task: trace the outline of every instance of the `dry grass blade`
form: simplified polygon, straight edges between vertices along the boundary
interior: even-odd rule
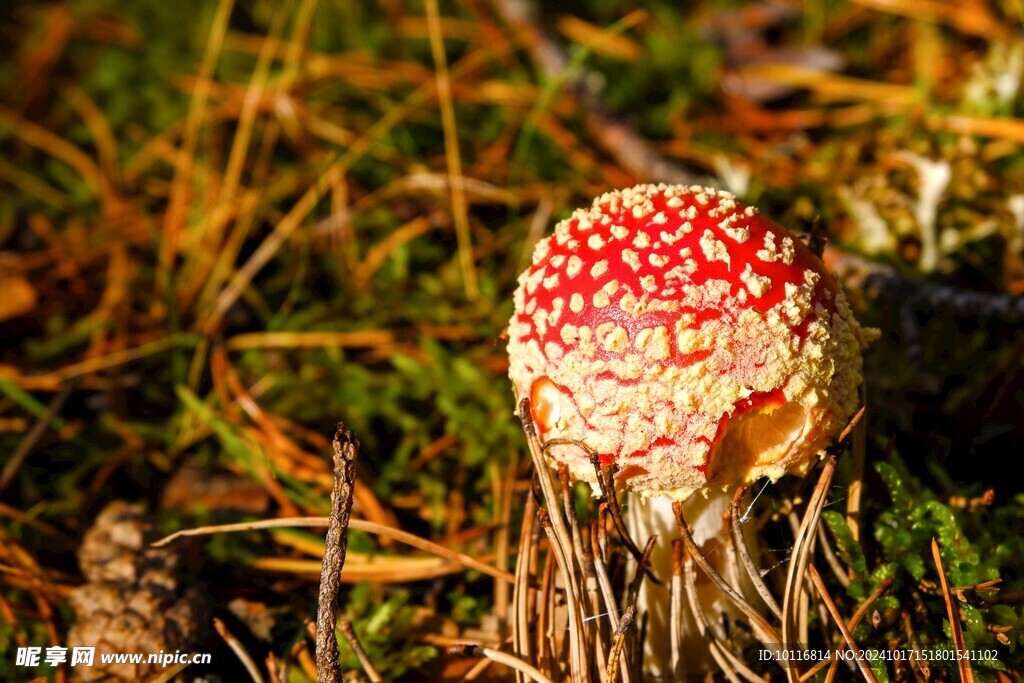
[[[304,222],[331,186],[330,180],[348,170],[372,148],[376,142],[401,121],[436,94],[435,83],[421,85],[401,103],[392,107],[341,154],[333,157],[315,182],[280,220],[271,232],[236,272],[218,296],[201,327],[212,329],[235,303],[261,270],[271,261],[280,249]],[[453,69],[450,75],[453,80],[465,76],[484,61],[498,57],[492,45],[480,51],[463,59],[458,68]]]
[[[520,401],[519,409],[523,427],[547,508],[547,514],[540,519],[546,532],[545,522],[549,523],[551,544],[564,578],[570,623],[570,635],[573,680],[583,681],[583,670],[587,666],[585,654],[587,649],[583,634],[583,620],[586,616],[581,613],[581,589],[576,578],[580,576],[572,549],[574,545],[564,514],[572,514],[572,510],[563,510],[561,503],[562,498],[555,489],[552,475],[546,461],[541,443],[533,421],[529,399],[525,398]]]
[[[364,520],[350,519],[348,528],[393,539],[424,551],[452,560],[467,568],[481,572],[496,579],[514,583],[516,578],[509,572],[500,571],[491,566],[465,554],[458,552],[405,531],[381,524]],[[180,537],[251,531],[264,529],[288,527],[328,527],[329,517],[290,517],[285,518],[221,525],[213,525],[178,531],[155,542],[153,546],[158,547],[168,544]]]
[[[698,175],[676,164],[659,154],[634,130],[614,117],[608,106],[590,85],[588,78],[578,77],[570,84],[579,100],[588,129],[595,139],[620,165],[638,178],[689,185],[699,181]],[[570,60],[557,42],[552,39],[536,19],[529,4],[523,0],[491,0],[496,13],[520,35],[535,65],[550,81],[557,81],[568,76]],[[638,11],[630,15],[638,20],[646,15]]]
[[[64,404],[78,385],[78,381],[74,378],[58,394],[53,397],[48,405],[44,414],[38,418],[29,432],[21,441],[13,454],[0,472],[0,491],[4,490],[14,477],[21,465],[31,452],[35,445],[43,435],[53,421]]]
[[[590,534],[591,552],[594,558],[594,568],[604,604],[607,611],[607,618],[612,630],[617,629],[619,624],[618,603],[612,583],[601,551],[600,528],[601,522],[596,520],[591,522],[591,530]]]
[[[414,557],[389,556],[348,552],[345,569],[339,578],[342,584],[352,584],[364,581],[372,583],[396,583],[431,580],[464,572],[465,568],[459,564],[435,557]],[[291,574],[301,578],[320,579],[323,561],[307,559],[286,557],[258,557],[247,561],[248,566],[262,571]]]
[[[984,3],[978,2],[955,3],[938,0],[853,0],[853,4],[859,5],[884,12],[889,12],[920,21],[939,22],[945,23],[968,35],[985,38],[997,38],[1010,39],[1010,28],[992,14],[990,10]]]
[[[621,513],[619,502],[612,483],[618,468],[614,464],[606,466],[601,465],[599,455],[583,442],[571,439],[556,438],[546,441],[542,450],[546,456],[549,449],[555,446],[575,446],[586,452],[595,469],[596,475],[603,498],[607,502],[608,510],[620,539],[623,544],[639,564],[644,552],[637,545],[630,535]],[[661,583],[645,565],[641,564],[645,570],[648,580],[660,585]]]
[[[268,84],[274,53],[273,47],[278,44],[293,3],[279,3],[271,20],[267,36],[263,41],[251,79],[242,96],[237,122],[221,184],[217,192],[215,205],[199,222],[191,239],[194,244],[219,244],[218,252],[210,256],[204,249],[192,249],[182,272],[189,275],[183,287],[179,288],[179,298],[190,301],[201,286],[200,306],[205,305],[217,292],[237,259],[240,248],[253,225],[260,194],[242,189],[242,176],[258,122],[259,105],[266,91],[272,88]],[[263,136],[264,150],[272,149],[276,143],[276,126],[270,126]],[[257,186],[260,182],[257,175],[252,180]],[[226,230],[233,220],[234,227]]]
[[[185,122],[183,137],[183,154],[184,164],[176,165],[170,192],[170,198],[163,225],[166,236],[161,255],[165,270],[169,271],[177,250],[177,236],[180,232],[187,212],[192,169],[195,163],[195,151],[203,118],[207,112],[206,105],[212,85],[212,78],[222,47],[228,24],[234,4],[233,0],[219,0],[207,40],[204,56],[200,66]]]
[[[781,620],[782,616],[781,609],[770,590],[764,582],[758,569],[751,558],[749,550],[743,537],[742,522],[743,517],[739,511],[739,507],[745,496],[747,488],[739,486],[730,503],[730,531],[741,562],[756,591],[777,619]]]
[[[430,219],[421,216],[415,218],[394,230],[386,237],[367,251],[361,262],[356,264],[353,276],[357,285],[362,288],[368,286],[374,274],[398,248],[430,231],[432,227]]]
[[[569,523],[570,536],[572,543],[572,556],[576,562],[580,574],[576,577],[578,583],[583,584],[582,579],[586,574],[585,554],[589,553],[589,548],[585,548],[582,541],[582,534],[573,499],[573,486],[567,466],[563,463],[559,463],[557,471],[562,499],[561,500],[562,508]]]
[[[305,348],[325,348],[373,347],[394,344],[396,340],[395,332],[388,330],[360,330],[347,332],[270,332],[238,334],[227,339],[224,346],[230,350],[265,349],[282,348],[286,349]]]
[[[933,537],[931,547],[934,561],[940,580],[948,616],[953,643],[959,655],[957,661],[960,678],[963,683],[973,683],[974,677],[970,663],[960,621],[959,611],[954,602],[953,595],[949,588],[946,575],[942,565],[940,549],[937,541]]]
[[[242,663],[254,683],[263,683],[263,678],[255,662],[245,649],[241,642],[233,636],[221,620],[215,617],[213,621],[215,629],[228,645]]]
[[[601,550],[602,543],[600,537],[604,530],[604,519],[592,522],[590,537],[594,559],[594,569],[604,603],[604,609],[608,620],[609,632],[617,635],[621,624],[618,601]],[[627,652],[620,650],[618,669],[618,674],[625,683],[631,683],[633,676]],[[611,669],[610,659],[605,673],[607,677]],[[609,680],[614,683],[616,679],[609,676]],[[635,607],[631,607],[632,611],[635,617]]]
[[[570,674],[573,681],[582,683],[588,679],[583,672],[588,671],[587,650],[583,632],[585,616],[582,612],[582,603],[571,556],[566,547],[561,545],[552,527],[551,516],[542,508],[538,513],[539,523],[546,533],[565,586],[565,599],[569,625]]]
[[[117,199],[109,181],[91,157],[69,141],[22,117],[16,112],[4,106],[0,106],[0,129],[9,131],[18,136],[19,140],[40,150],[65,163],[77,172],[107,209],[112,209]]]
[[[47,535],[59,538],[70,545],[74,543],[74,539],[61,530],[26,513],[14,507],[8,505],[0,501],[0,517],[7,517]]]
[[[1024,142],[1024,123],[1019,118],[1001,117],[985,117],[961,115],[931,116],[927,122],[928,126],[935,130],[967,135],[974,135],[1005,139],[1019,144]]]
[[[536,504],[532,495],[527,498],[520,534],[513,595],[514,614],[513,619],[513,645],[515,654],[527,661],[531,661],[530,630],[530,620],[529,613],[531,593],[530,585],[533,581],[537,551],[538,538],[535,534]],[[516,676],[519,681],[523,680],[523,674],[517,672]]]
[[[535,634],[536,640],[537,664],[543,670],[548,670],[554,661],[555,634],[552,625],[552,615],[555,605],[555,562],[554,552],[546,552],[537,604],[536,625]]]
[[[530,416],[529,399],[524,397],[519,404],[519,414],[522,419],[523,430],[526,435],[526,441],[537,472],[537,479],[540,484],[545,503],[548,507],[549,518],[560,548],[567,549],[572,547],[572,540],[569,536],[568,528],[560,504],[561,498],[556,492],[550,469],[544,455],[544,448],[541,444],[534,422]]]
[[[21,192],[42,202],[59,211],[67,210],[72,204],[70,196],[36,177],[30,172],[4,159],[0,159],[0,181],[5,181]]]
[[[441,109],[447,165],[450,179],[462,178],[462,167],[454,109],[452,100],[451,81],[444,49],[444,44],[437,0],[426,0],[426,7],[431,50],[435,64],[438,98]],[[470,237],[470,230],[466,197],[462,183],[458,182],[450,182],[453,219],[456,230],[459,257],[467,296],[470,300],[475,300],[479,297],[478,282]]]
[[[637,565],[636,572],[627,592],[627,602],[635,605],[641,585],[646,575],[645,567],[649,564],[650,558],[656,543],[656,538],[652,536],[648,541],[643,553]]]
[[[502,664],[525,676],[536,683],[552,683],[551,679],[546,676],[535,667],[512,655],[490,648],[477,645],[462,645],[450,649],[455,654],[460,654],[475,657],[484,657],[497,663]]]
[[[103,370],[121,366],[151,356],[160,354],[180,346],[193,346],[198,340],[197,336],[187,333],[172,333],[164,337],[133,347],[115,351],[105,355],[88,358],[82,361],[71,364],[47,374],[34,377],[38,381],[51,381],[57,383],[97,373]]]
[[[831,101],[869,101],[887,110],[904,108],[912,104],[915,96],[912,89],[906,86],[845,76],[796,65],[776,63],[749,64],[737,70],[740,79],[759,80],[779,83],[794,88],[805,89]]]
[[[485,657],[480,659],[477,663],[467,671],[465,675],[461,678],[459,683],[470,683],[476,680],[495,662]],[[515,671],[516,681],[526,681],[525,675],[518,671]]]
[[[810,562],[816,531],[835,469],[836,461],[835,457],[830,455],[827,460],[809,502],[802,521],[796,535],[784,592],[781,642],[785,649],[799,649],[796,636],[799,631],[799,607],[801,600],[804,577]],[[785,668],[789,683],[796,683],[799,678],[799,672],[795,666]]]
[[[359,641],[350,621],[346,616],[339,621],[338,628],[360,663],[367,678],[372,683],[383,683],[384,679],[373,665],[366,652]]]
[[[738,673],[730,660],[726,656],[727,651],[723,648],[708,628],[704,614],[699,603],[696,582],[696,573],[693,567],[694,555],[685,547],[682,562],[682,567],[688,604],[692,615],[698,627],[699,633],[707,644],[708,650],[719,667],[731,683],[739,683]]]
[[[857,425],[861,423],[863,417],[866,411],[866,406],[862,405],[860,408],[849,421],[837,438],[836,443],[842,443],[850,433]]]
[[[822,579],[813,565],[808,565],[807,570],[813,583],[830,614],[841,632],[844,640],[851,651],[859,654],[861,651],[854,640],[851,631],[843,620]],[[857,666],[865,680],[871,683],[876,683],[876,679],[864,658],[858,656],[856,660]]]
[[[847,628],[851,632],[857,627],[871,606],[891,585],[891,580],[886,579],[865,599],[855,612],[847,624]],[[833,650],[831,659],[821,661],[806,672],[799,679],[801,683],[808,681],[828,664],[830,671],[827,680],[831,680],[839,664],[838,654],[841,650]]]
[[[821,549],[827,564],[838,582],[845,588],[850,585],[850,579],[831,546],[823,526],[819,525],[816,532],[818,545]]]
[[[772,643],[780,643],[780,636],[777,630],[742,596],[732,587],[723,578],[700,551],[691,534],[682,512],[682,505],[678,502],[673,504],[673,508],[682,539],[689,556],[696,562],[708,577],[750,620],[758,636],[763,642]]]
[[[608,624],[601,616],[610,610],[603,604],[596,571],[594,555],[589,547],[581,554],[586,592],[588,598],[590,617],[586,620],[590,627],[588,636],[596,645],[590,649],[596,660],[594,666],[599,679],[599,683],[608,683],[606,652],[600,645],[608,640]]]
[[[851,451],[852,458],[851,465],[852,471],[847,489],[846,522],[855,540],[860,540],[860,524],[861,502],[863,491],[863,480],[866,457],[867,423],[862,417],[866,410],[867,404],[866,389],[862,386],[860,391],[862,407],[855,417],[852,427],[853,437]]]
[[[904,632],[911,647],[916,656],[911,658],[911,664],[925,681],[930,680],[931,669],[929,661],[927,657],[923,655],[921,643],[913,624],[910,614],[907,610],[903,610],[900,616]]]
[[[115,138],[108,119],[96,102],[82,87],[75,83],[68,83],[60,86],[60,94],[81,119],[89,131],[92,141],[95,146],[100,168],[105,176],[113,182],[117,182],[119,176],[117,158],[118,158]]]
[[[618,625],[615,629],[615,638],[608,655],[608,662],[606,674],[608,680],[614,682],[618,681],[620,673],[627,670],[621,668],[621,660],[625,657],[624,649],[626,641],[626,636],[635,619],[636,613],[636,609],[635,605],[631,605],[624,613]]]

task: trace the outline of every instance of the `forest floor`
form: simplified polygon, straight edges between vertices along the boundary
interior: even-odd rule
[[[826,262],[843,280],[858,319],[883,333],[865,356],[866,409],[856,435],[842,444],[816,553],[827,593],[844,620],[871,599],[851,637],[876,653],[927,648],[981,652],[973,661],[873,662],[878,680],[1019,680],[1024,669],[1024,486],[1006,464],[1024,449],[1024,90],[1024,13],[1011,0],[837,0],[825,3],[767,0],[755,3],[593,2],[330,0],[29,2],[0,8],[0,42],[10,47],[0,66],[0,516],[0,680],[75,680],[86,667],[46,660],[47,648],[99,645],[115,651],[211,653],[211,663],[108,669],[114,680],[241,679],[316,681],[313,634],[325,530],[295,525],[208,535],[157,549],[148,543],[182,528],[328,515],[334,482],[331,441],[340,421],[361,440],[340,605],[366,661],[341,637],[341,667],[350,677],[389,680],[506,680],[511,674],[492,654],[509,651],[511,578],[533,471],[511,389],[504,340],[516,282],[535,244],[560,219],[609,189],[645,182],[698,183],[728,190],[797,233],[827,236]],[[754,507],[769,542],[758,558],[766,584],[781,589],[795,540],[786,501],[803,506],[817,474],[767,486]],[[842,641],[817,596],[809,615],[813,641],[829,647]],[[785,677],[775,664],[751,661],[756,672]],[[566,674],[566,661],[546,662],[553,680]]]

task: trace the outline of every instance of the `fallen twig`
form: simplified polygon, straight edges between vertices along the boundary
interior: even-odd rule
[[[338,683],[342,680],[337,639],[335,631],[341,572],[344,565],[347,546],[349,524],[353,500],[353,490],[356,478],[355,463],[359,448],[359,442],[350,430],[340,423],[333,442],[334,484],[331,499],[331,512],[322,567],[316,626],[316,665],[319,683]]]
[[[965,318],[990,317],[1008,324],[1019,324],[1024,322],[1024,296],[969,290],[938,283],[914,280],[901,275],[895,268],[869,260],[852,253],[833,247],[828,247],[825,252],[825,262],[848,286],[864,291],[867,295],[876,298],[890,300],[917,310],[927,309]]]

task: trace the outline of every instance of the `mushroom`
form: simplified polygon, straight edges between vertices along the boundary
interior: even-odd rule
[[[653,532],[660,536],[651,569],[664,578],[671,567],[672,501],[686,501],[683,510],[698,546],[719,534],[730,490],[764,477],[774,481],[787,473],[805,474],[857,409],[862,350],[872,336],[855,321],[841,290],[820,261],[800,240],[729,193],[698,186],[642,185],[605,194],[557,225],[553,235],[536,244],[532,264],[520,277],[509,332],[510,377],[518,396],[530,398],[532,418],[542,439],[580,441],[618,468],[616,488],[626,491],[633,530],[643,541]],[[597,473],[585,450],[560,445],[547,450],[549,459],[565,464],[573,477],[598,491]],[[667,621],[667,601],[641,596],[640,608],[649,611],[649,637]]]

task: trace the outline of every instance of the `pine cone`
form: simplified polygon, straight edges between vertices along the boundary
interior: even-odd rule
[[[105,507],[90,530],[86,534],[79,552],[79,563],[87,582],[70,593],[69,601],[76,614],[76,623],[69,633],[69,647],[96,647],[93,666],[71,666],[75,676],[85,681],[140,681],[164,669],[159,663],[148,664],[145,660],[149,654],[185,652],[200,639],[206,629],[209,611],[203,594],[183,580],[181,548],[173,546],[153,548],[149,545],[155,538],[153,526],[142,505],[116,500]],[[103,653],[142,654],[144,663],[101,663]]]

